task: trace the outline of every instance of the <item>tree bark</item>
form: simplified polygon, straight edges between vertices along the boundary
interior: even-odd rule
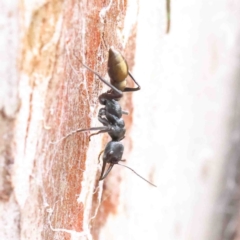
[[[78,1],[52,1],[42,2],[36,1],[30,3],[22,2],[20,6],[21,13],[17,14],[17,2],[3,10],[6,20],[5,29],[9,28],[7,22],[13,21],[15,25],[11,29],[14,33],[6,33],[7,38],[13,37],[14,43],[5,42],[5,47],[12,48],[13,56],[8,59],[9,65],[2,74],[15,74],[13,81],[8,75],[3,77],[6,81],[7,90],[14,96],[9,96],[8,92],[3,96],[2,109],[2,139],[3,143],[1,193],[2,215],[1,220],[5,229],[1,234],[3,239],[92,239],[92,234],[98,235],[98,229],[93,234],[91,227],[100,204],[103,184],[98,182],[100,168],[97,157],[106,140],[101,141],[102,136],[94,137],[89,145],[88,133],[75,134],[61,141],[62,137],[79,128],[85,129],[100,124],[95,120],[98,108],[98,96],[103,88],[101,82],[81,65],[81,61],[102,75],[106,76],[106,67],[107,53],[109,46],[114,45],[123,51],[122,36],[117,36],[117,31],[122,31],[126,9],[126,2]],[[106,209],[99,216],[104,218],[117,207],[117,203],[109,200]],[[13,63],[19,58],[18,68]],[[8,110],[10,103],[15,108]],[[7,19],[13,10],[15,14]],[[12,172],[8,169],[12,166]],[[15,35],[19,36],[17,41]]]
[[[238,234],[239,216],[239,99],[239,14],[236,10],[240,7],[238,2],[230,2],[225,0],[208,2],[196,1],[173,2],[167,1],[103,1],[99,0],[67,1],[36,1],[29,2],[1,1],[1,13],[3,26],[0,30],[2,38],[1,57],[0,132],[1,149],[0,162],[0,239],[153,239],[203,239],[220,240],[240,239]],[[142,87],[140,91],[132,94],[126,93],[120,103],[123,109],[128,111],[130,115],[124,116],[127,132],[124,140],[126,164],[157,185],[157,190],[141,180],[129,170],[115,166],[107,178],[99,182],[101,167],[97,157],[109,140],[106,134],[94,136],[89,143],[89,132],[73,134],[67,138],[62,138],[76,129],[85,129],[101,125],[97,120],[99,105],[98,96],[109,89],[93,74],[83,67],[82,62],[106,78],[108,50],[111,45],[117,48],[125,57],[133,74]]]

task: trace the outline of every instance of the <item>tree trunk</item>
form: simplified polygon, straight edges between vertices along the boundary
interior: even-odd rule
[[[85,0],[81,1],[56,1],[7,2],[2,0],[1,6],[2,26],[0,30],[2,38],[1,51],[1,90],[0,139],[1,143],[0,168],[0,239],[113,239],[144,239],[235,240],[239,239],[237,228],[239,224],[239,165],[240,161],[239,144],[239,56],[240,16],[236,9],[240,9],[240,3],[223,0],[207,2],[197,1],[172,2],[155,0],[151,2],[142,0],[116,1]],[[133,74],[142,87],[140,92],[124,93],[120,106],[130,114],[124,116],[127,132],[124,140],[126,164],[147,179],[156,184],[158,189],[149,185],[127,169],[115,166],[107,178],[99,182],[101,167],[97,157],[109,140],[107,134],[100,134],[89,139],[90,132],[77,133],[64,138],[74,130],[101,126],[97,119],[99,107],[98,96],[108,90],[96,76],[82,66],[81,61],[107,79],[108,48],[113,45],[124,55]]]

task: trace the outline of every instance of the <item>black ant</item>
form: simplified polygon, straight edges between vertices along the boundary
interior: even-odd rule
[[[99,181],[105,179],[115,164],[123,166],[129,169],[141,178],[150,184],[156,187],[156,186],[147,180],[142,177],[129,167],[118,163],[121,161],[125,161],[122,158],[124,147],[120,142],[124,137],[126,131],[125,127],[125,123],[122,118],[122,114],[127,114],[122,109],[118,101],[123,95],[123,92],[130,92],[140,90],[140,86],[128,70],[128,66],[126,61],[122,55],[111,47],[109,50],[108,67],[108,72],[110,79],[110,83],[101,77],[98,73],[94,71],[84,64],[82,63],[88,70],[97,75],[99,79],[112,89],[104,93],[99,96],[99,103],[106,107],[100,109],[98,115],[98,120],[105,126],[101,127],[95,127],[87,129],[79,129],[72,132],[65,136],[64,139],[73,134],[79,132],[99,130],[100,131],[89,136],[96,135],[100,133],[108,133],[112,140],[108,143],[103,151],[99,155],[98,160],[103,153],[103,164],[101,173]],[[136,88],[127,88],[126,85],[127,84],[126,79],[128,75],[130,76],[137,86]],[[110,164],[108,168],[105,173],[106,164],[108,163]]]

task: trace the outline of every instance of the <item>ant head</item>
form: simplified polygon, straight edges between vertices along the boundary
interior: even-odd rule
[[[106,146],[103,157],[103,161],[106,162],[115,164],[119,162],[122,158],[123,153],[124,149],[123,144],[117,141],[110,141]]]

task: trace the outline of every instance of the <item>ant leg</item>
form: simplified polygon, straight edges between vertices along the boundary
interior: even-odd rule
[[[102,154],[105,150],[104,148],[99,154],[98,159],[99,164],[100,162],[100,158]]]
[[[82,64],[87,70],[91,72],[97,76],[98,76],[99,79],[113,90],[122,96],[122,92],[116,88],[110,83],[103,78],[96,72],[82,62],[80,58],[76,55],[75,56],[78,60],[78,61],[82,63]]]
[[[129,75],[138,87],[136,88],[126,88],[122,91],[124,92],[128,92],[137,91],[141,89],[140,85],[139,84],[134,78],[130,72],[129,70],[128,73]]]
[[[122,110],[122,114],[128,115],[130,113],[128,111],[124,110]]]
[[[106,117],[106,109],[105,108],[101,108],[98,113],[98,118],[99,122],[100,122],[105,126],[109,126],[109,122],[108,119],[104,118]]]
[[[99,96],[98,100],[99,99],[100,104],[105,105],[106,105],[106,101],[114,99],[113,100],[119,99],[123,96],[123,92],[120,93],[122,94],[117,93],[113,91],[109,91],[104,93],[103,93]]]
[[[75,56],[82,64],[86,69],[94,74],[104,83],[112,89],[115,93],[116,94],[112,93],[109,93],[109,99],[121,98],[123,94],[122,91],[121,91],[115,87],[110,83],[103,78],[96,72],[94,71],[89,67],[82,62],[76,54]]]
[[[74,134],[81,132],[94,131],[98,130],[106,132],[110,131],[109,130],[109,128],[105,126],[106,127],[95,127],[87,129],[79,129],[72,131],[68,134],[56,141],[52,142],[49,143],[51,144],[56,144],[69,137]]]
[[[89,141],[91,141],[91,137],[95,135],[97,135],[101,133],[105,133],[109,131],[109,129],[105,130],[98,131],[97,133],[95,133],[91,134],[89,137]]]
[[[113,95],[115,96],[110,98],[112,99],[113,98],[121,98],[123,94],[122,95],[122,91],[119,90],[110,83],[103,78],[96,72],[83,63],[82,63],[85,68],[86,68],[94,74],[104,83],[109,87],[116,93],[114,94],[109,94],[110,96]]]

